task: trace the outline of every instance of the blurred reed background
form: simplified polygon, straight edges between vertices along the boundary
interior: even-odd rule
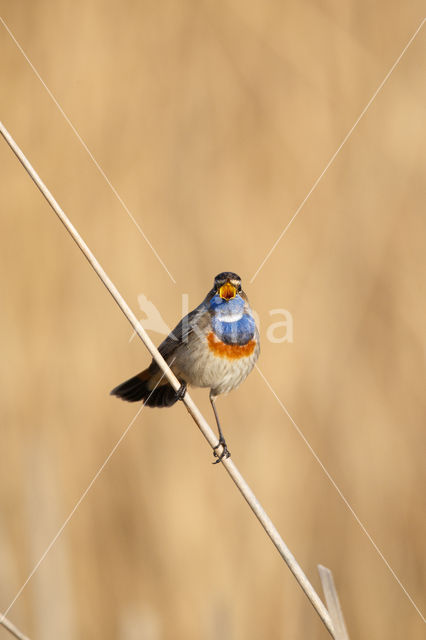
[[[191,308],[201,301],[219,270],[237,270],[261,322],[262,350],[259,366],[418,605],[424,607],[424,556],[425,288],[424,145],[425,101],[424,67],[426,34],[423,28],[340,154],[252,284],[251,277],[424,17],[422,3],[333,1],[130,2],[1,0],[1,14],[118,191],[172,275],[174,283],[110,189],[4,28],[0,27],[0,116],[133,308],[137,310],[139,293],[155,303],[169,327],[181,317],[184,292]],[[211,452],[182,406],[167,410],[144,410],[8,615],[33,639],[212,640],[328,638],[327,632],[222,468],[211,466]],[[4,611],[138,409],[108,396],[110,388],[148,364],[147,354],[126,321],[3,141],[0,145],[1,183],[1,334],[0,609]],[[351,638],[424,638],[424,624],[258,373],[254,371],[243,387],[217,403],[233,457],[318,591],[317,562],[333,570]],[[274,309],[287,309],[294,319],[294,342],[271,343],[267,337]],[[194,390],[193,396],[211,420],[206,390]]]

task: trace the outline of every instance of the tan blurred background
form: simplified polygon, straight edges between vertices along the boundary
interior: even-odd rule
[[[188,293],[190,308],[202,301],[217,271],[237,270],[261,322],[262,350],[259,366],[415,602],[424,611],[425,577],[424,461],[425,385],[425,238],[424,195],[426,91],[424,81],[426,32],[424,27],[254,282],[250,279],[422,20],[423,3],[334,1],[126,2],[1,0],[0,13],[102,167],[172,275],[172,281],[95,166],[2,25],[0,29],[0,116],[137,314],[139,293],[155,303],[170,327],[181,317],[182,293]],[[212,640],[328,638],[326,630],[222,468],[211,466],[212,454],[182,405],[169,410],[145,410],[138,418],[8,615],[33,639]],[[148,364],[147,353],[107,293],[4,142],[0,141],[1,191],[1,339],[0,610],[6,609],[138,409],[108,396],[109,389]],[[317,563],[333,570],[351,638],[424,638],[424,623],[259,375],[254,371],[243,387],[217,403],[233,457],[318,591]],[[287,309],[294,319],[294,342],[270,343],[271,309]],[[195,390],[192,395],[211,421],[207,391]]]

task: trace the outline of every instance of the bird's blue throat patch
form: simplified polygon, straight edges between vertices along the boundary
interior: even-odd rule
[[[244,300],[238,295],[234,298],[228,301],[222,299],[218,294],[211,299],[209,307],[212,312],[212,328],[214,333],[220,340],[226,344],[239,345],[245,345],[254,337],[255,331],[255,322],[252,316],[244,312]]]

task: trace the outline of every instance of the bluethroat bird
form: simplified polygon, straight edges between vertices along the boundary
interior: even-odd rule
[[[247,297],[242,289],[240,276],[232,272],[222,272],[215,277],[214,286],[201,304],[182,319],[176,327],[159,346],[159,351],[181,383],[180,389],[176,392],[164,377],[163,373],[154,360],[147,369],[114,388],[110,393],[130,402],[142,401],[149,407],[170,407],[185,395],[187,385],[210,388],[210,399],[219,432],[219,443],[213,450],[218,462],[230,455],[221,428],[215,404],[216,396],[228,393],[242,383],[254,367],[260,352],[259,333]],[[220,456],[216,451],[222,446]]]

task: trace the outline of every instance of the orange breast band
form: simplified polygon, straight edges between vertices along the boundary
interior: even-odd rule
[[[209,349],[212,352],[217,356],[232,359],[237,359],[249,356],[253,353],[256,345],[256,341],[252,339],[246,345],[238,345],[226,344],[217,340],[213,332],[210,332],[207,337]]]

